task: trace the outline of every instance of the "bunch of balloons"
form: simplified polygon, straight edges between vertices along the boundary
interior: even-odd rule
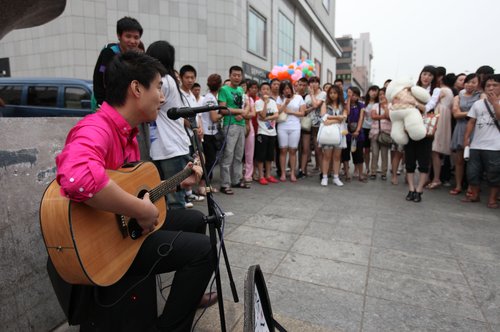
[[[313,61],[309,59],[302,59],[291,63],[288,66],[283,64],[275,65],[271,71],[268,76],[270,80],[276,78],[281,81],[284,80],[291,80],[295,82],[301,78],[304,77],[308,78],[316,75],[314,71],[315,70],[315,66]]]

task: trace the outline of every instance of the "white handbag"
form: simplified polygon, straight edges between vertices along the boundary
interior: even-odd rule
[[[277,123],[281,123],[286,121],[287,119],[288,114],[284,111],[280,113],[279,114],[279,115],[276,121]]]
[[[318,132],[317,138],[318,144],[323,145],[338,145],[341,143],[342,137],[341,129],[339,124],[323,125],[325,124],[321,123]]]
[[[305,116],[301,118],[301,129],[305,131],[310,131],[312,126],[312,120],[310,116],[309,115],[305,115]]]

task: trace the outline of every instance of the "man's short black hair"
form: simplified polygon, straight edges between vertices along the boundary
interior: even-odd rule
[[[195,82],[192,87],[191,89],[197,88],[201,88],[200,84],[196,82]]]
[[[183,77],[187,72],[191,72],[194,73],[194,76],[197,77],[197,73],[195,68],[191,65],[185,65],[183,66],[182,66],[179,73],[180,77]]]
[[[308,79],[304,77],[302,77],[297,81],[300,82],[308,84]]]
[[[484,90],[486,86],[487,81],[492,80],[498,83],[500,83],[500,74],[492,74],[484,77],[484,79],[481,83],[482,89]]]
[[[232,72],[235,71],[240,71],[243,75],[243,70],[240,66],[234,65],[235,66],[231,66],[229,70],[229,74],[230,76]]]
[[[483,65],[476,70],[476,74],[490,75],[494,74],[494,70],[491,66],[485,65]]]
[[[246,81],[247,85],[247,89],[248,89],[253,86],[255,86],[259,87],[258,82],[254,80],[250,79]]]
[[[117,33],[120,37],[125,31],[138,31],[140,36],[142,37],[143,31],[143,29],[140,23],[135,19],[131,17],[126,16],[117,21]]]
[[[136,80],[148,90],[152,82],[158,74],[163,77],[166,73],[166,69],[157,59],[153,58],[148,55],[134,51],[128,51],[114,57],[105,73],[107,85],[106,92],[106,96],[105,100],[112,106],[123,106],[126,101],[128,88],[131,82]]]
[[[334,84],[338,82],[340,82],[343,86],[344,82],[343,79],[339,78],[337,78],[336,80],[335,78]]]
[[[259,90],[265,85],[269,86],[270,89],[270,83],[263,81],[265,82],[261,82],[259,88]]]

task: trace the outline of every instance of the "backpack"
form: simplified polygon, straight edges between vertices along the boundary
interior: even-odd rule
[[[120,44],[112,43],[107,45],[101,49],[101,53],[104,49],[108,48],[111,49],[114,53],[115,55],[121,53],[119,45]],[[94,92],[92,92],[91,101],[91,108],[93,112],[95,112],[99,106],[95,97]]]

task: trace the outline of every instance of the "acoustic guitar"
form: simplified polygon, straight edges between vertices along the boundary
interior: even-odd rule
[[[48,186],[42,198],[40,209],[40,223],[44,241],[49,255],[59,275],[68,283],[89,285],[108,286],[120,280],[129,268],[147,235],[142,236],[142,230],[136,220],[122,215],[95,209],[83,203],[75,202],[61,195],[59,185],[55,179]],[[151,201],[155,204],[159,211],[159,223],[155,228],[153,232],[160,228],[163,224],[167,213],[166,202],[164,196],[175,189],[177,185],[192,174],[192,168],[187,168],[165,181],[161,181],[156,166],[150,162],[142,162],[135,164],[125,165],[117,170],[107,170],[108,176],[127,192],[141,198],[149,191]]]

